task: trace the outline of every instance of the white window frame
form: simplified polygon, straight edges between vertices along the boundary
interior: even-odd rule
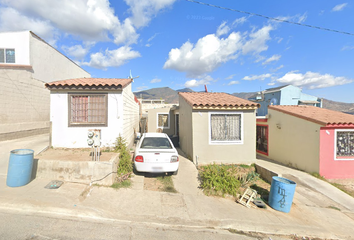
[[[234,111],[230,112],[209,112],[208,117],[208,124],[209,122],[208,131],[209,145],[237,145],[242,144],[244,143],[243,138],[244,140],[244,125],[243,116],[243,112],[237,112]],[[241,140],[233,141],[212,141],[211,138],[211,115],[213,114],[221,114],[236,115],[240,115],[241,133]]]
[[[15,48],[0,48],[1,49],[4,51],[4,62],[0,62],[0,64],[15,64],[16,62],[16,52]],[[7,59],[7,53],[6,55],[7,50],[13,50],[14,52],[14,56],[15,54],[14,58],[14,62],[8,62]]]
[[[354,132],[354,129],[335,129],[334,140],[334,159],[338,161],[342,160],[349,161],[354,161],[354,157],[350,158],[343,158],[339,157],[338,159],[337,154],[337,132]]]
[[[166,129],[170,129],[170,116],[169,112],[158,112],[157,115],[157,128]],[[161,126],[159,126],[159,115],[168,115],[168,117],[167,121],[168,125],[167,127]]]

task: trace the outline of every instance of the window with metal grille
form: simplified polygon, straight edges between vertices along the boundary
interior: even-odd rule
[[[159,113],[157,114],[158,118],[158,126],[156,127],[160,128],[167,129],[169,128],[169,114],[167,113]]]
[[[2,49],[4,48],[0,49],[0,63],[15,63],[15,49]]]
[[[220,142],[220,143],[225,142],[242,143],[242,128],[241,124],[242,120],[242,113],[226,113],[228,114],[220,113],[210,113],[210,141],[215,143]]]
[[[92,126],[96,125],[105,126],[107,125],[107,94],[69,94],[69,107],[70,105],[69,114],[70,126],[83,125],[88,125]]]
[[[342,159],[349,158],[354,160],[354,131],[336,131],[336,159]]]

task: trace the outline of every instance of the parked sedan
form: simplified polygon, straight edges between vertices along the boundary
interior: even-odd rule
[[[136,147],[134,159],[134,163],[136,171],[141,172],[163,173],[164,172],[172,173],[176,175],[178,171],[179,165],[179,160],[178,153],[168,135],[164,133],[144,133],[141,138],[138,142]]]

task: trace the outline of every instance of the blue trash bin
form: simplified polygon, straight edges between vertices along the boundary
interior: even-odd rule
[[[29,183],[31,179],[32,174],[33,162],[34,151],[30,149],[17,149],[11,151],[9,161],[6,184],[10,187],[18,187],[23,186]]]
[[[272,179],[271,187],[268,202],[269,204],[273,209],[287,213],[290,212],[291,207],[295,191],[296,186],[295,182],[285,178],[273,176]]]

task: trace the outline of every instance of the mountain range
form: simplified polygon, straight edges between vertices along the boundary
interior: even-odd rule
[[[178,103],[179,99],[178,92],[195,92],[189,88],[185,88],[177,90],[174,90],[168,87],[164,87],[162,88],[155,88],[138,92],[133,92],[138,98],[149,99],[165,99],[165,103]],[[342,112],[354,115],[354,103],[350,103],[338,102],[326,99],[323,99],[322,107],[328,109]],[[234,93],[230,95],[232,95],[243,99],[247,99],[257,92],[241,92],[239,93]]]

